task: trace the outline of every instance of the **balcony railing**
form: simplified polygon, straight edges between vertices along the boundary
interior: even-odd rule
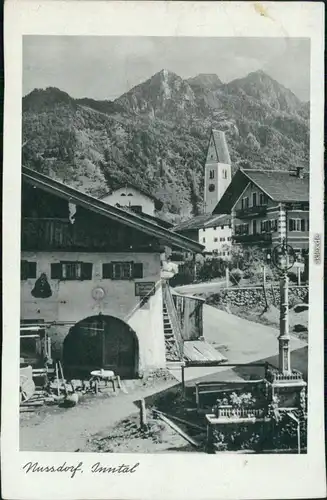
[[[251,234],[235,235],[233,236],[233,240],[237,243],[250,243],[248,244],[254,243],[271,244],[272,240],[272,235],[269,233],[264,233],[262,234]]]
[[[47,247],[56,248],[64,248],[70,244],[71,244],[73,238],[72,227],[68,219],[52,219],[54,218],[45,219],[23,218],[22,221],[22,242],[21,240],[22,249],[35,249]]]
[[[267,211],[267,206],[265,205],[261,205],[257,206],[253,206],[237,210],[236,211],[236,218],[240,218],[240,219],[254,216],[265,215]]]

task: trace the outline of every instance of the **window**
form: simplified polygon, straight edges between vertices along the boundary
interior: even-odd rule
[[[252,206],[255,207],[257,206],[257,193],[253,193],[252,196]]]
[[[289,219],[289,231],[305,232],[305,220],[303,219]]]
[[[232,227],[232,225],[230,224],[228,226],[230,230]]]
[[[260,193],[259,200],[260,205],[266,205],[268,203],[268,199],[266,195],[262,193]]]
[[[205,238],[202,238],[202,242],[205,243]]]
[[[254,219],[252,223],[252,227],[253,231],[252,232],[254,235],[257,234],[257,221],[255,220]]]
[[[222,171],[222,177],[223,179],[227,179],[227,171],[228,170],[224,169]]]
[[[21,263],[21,280],[26,280],[30,278],[36,278],[36,262],[31,262],[24,260],[22,260]]]
[[[214,192],[215,190],[215,185],[213,184],[209,184],[209,188],[208,186],[209,192]]]
[[[225,256],[225,252],[222,252],[222,255]]]
[[[209,173],[209,179],[214,179],[214,170],[210,170]]]
[[[216,226],[212,229],[216,230],[218,228]]]
[[[142,278],[143,276],[143,263],[125,262],[112,262],[110,263],[104,263],[102,266],[102,277],[105,279],[126,280]]]
[[[218,238],[216,236],[214,239],[214,242],[218,242]]]
[[[132,197],[134,195],[132,193],[128,193],[128,195],[126,196]]]
[[[231,237],[227,237],[227,241],[231,241]]]
[[[243,199],[242,197],[242,209],[245,209],[249,207],[249,199],[248,197],[244,197]]]
[[[121,193],[121,196],[126,196],[126,194],[125,193]]]
[[[221,227],[222,231],[224,229],[224,225],[222,225]]]
[[[93,263],[78,262],[70,261],[55,263],[51,264],[51,279],[70,280],[92,280]]]
[[[225,237],[221,237],[220,239],[221,243],[223,241],[225,241]]]
[[[142,213],[142,206],[138,205],[131,205],[130,208],[133,212],[138,213]]]

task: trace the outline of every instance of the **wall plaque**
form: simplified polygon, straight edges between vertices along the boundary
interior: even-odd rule
[[[139,283],[135,283],[135,296],[139,296],[142,297],[152,295],[156,294],[155,293],[155,282],[137,282]]]

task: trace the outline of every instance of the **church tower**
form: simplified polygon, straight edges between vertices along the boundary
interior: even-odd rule
[[[216,130],[212,130],[207,153],[205,167],[204,194],[204,205],[205,213],[212,213],[218,202],[221,198],[231,181],[231,163],[225,135],[225,132]]]

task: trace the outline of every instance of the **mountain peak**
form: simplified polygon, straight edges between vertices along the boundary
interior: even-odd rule
[[[48,87],[44,89],[35,89],[25,96],[23,98],[23,110],[33,109],[36,107],[37,109],[46,108],[50,107],[57,104],[64,104],[72,106],[76,106],[75,105],[74,99],[67,93],[55,87]]]
[[[201,87],[210,90],[217,90],[222,84],[222,82],[216,74],[211,74],[201,73],[196,76],[192,78],[190,78],[186,81],[192,86]]]
[[[289,111],[298,113],[303,104],[292,91],[282,85],[261,69],[250,73],[243,78],[236,79],[226,84],[226,89],[233,94],[245,94],[250,97],[277,110],[289,112]]]

